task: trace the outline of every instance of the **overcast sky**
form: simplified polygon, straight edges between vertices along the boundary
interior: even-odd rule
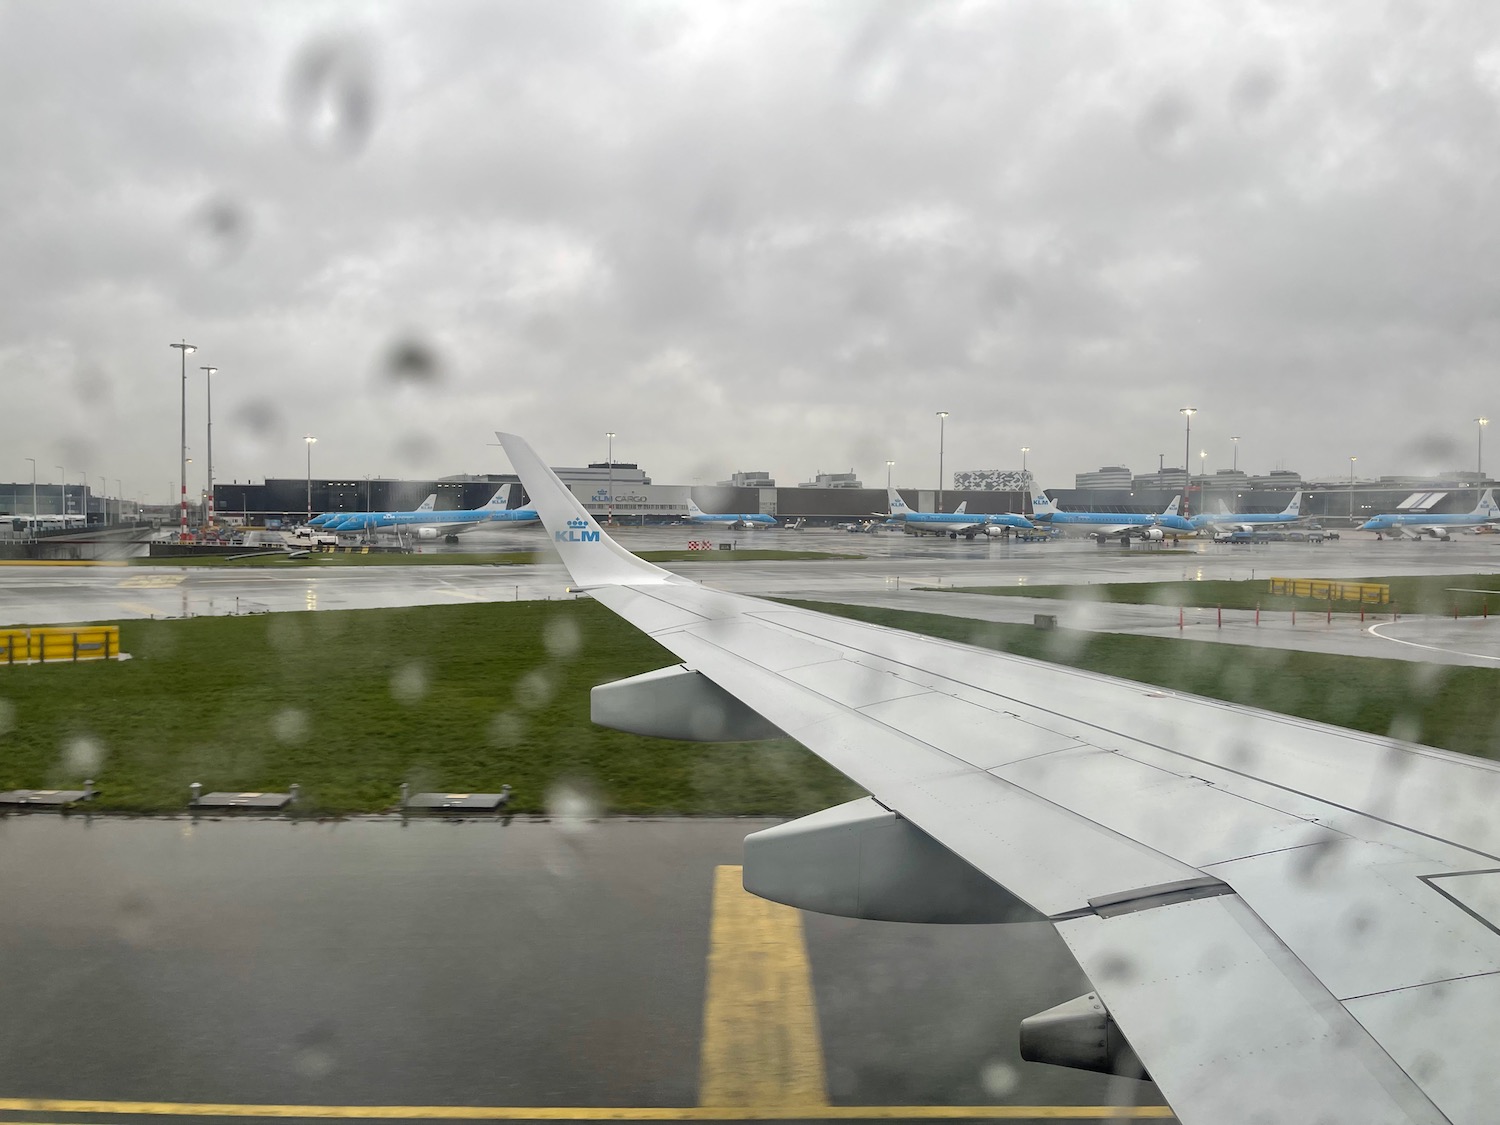
[[[214,364],[215,478],[302,476],[308,431],[316,476],[422,476],[509,469],[491,431],[521,431],[556,465],[602,459],[612,429],[617,459],[638,461],[661,483],[720,480],[736,469],[769,469],[783,485],[851,467],[869,483],[937,484],[938,410],[948,410],[946,468],[1018,467],[1023,444],[1043,485],[1070,486],[1073,473],[1119,462],[1139,471],[1183,462],[1182,405],[1194,405],[1193,461],[1226,468],[1238,433],[1240,468],[1343,476],[1354,453],[1360,476],[1474,466],[1476,415],[1500,412],[1495,374],[1500,344],[1500,5],[1471,2],[1191,2],[816,3],[438,2],[381,5],[8,2],[0,3],[0,479],[57,475],[123,478],[127,494],[163,501],[177,486],[180,384],[174,340],[189,340],[189,471],[204,468],[204,364]]]

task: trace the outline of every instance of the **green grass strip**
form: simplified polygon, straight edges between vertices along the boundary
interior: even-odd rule
[[[548,791],[561,782],[594,795],[600,810],[628,814],[802,814],[851,799],[859,790],[790,740],[726,747],[648,739],[594,727],[589,721],[588,689],[598,683],[672,664],[672,655],[592,601],[578,600],[122,622],[123,646],[135,659],[118,663],[0,668],[0,789],[71,787],[92,776],[101,788],[100,808],[133,812],[182,811],[194,780],[209,789],[282,791],[295,781],[303,787],[303,815],[388,811],[403,780],[416,791],[492,792],[509,783],[519,811],[546,811]],[[1051,632],[940,615],[815,604],[811,608],[1187,691],[1486,756],[1494,754],[1500,671],[1063,630]]]

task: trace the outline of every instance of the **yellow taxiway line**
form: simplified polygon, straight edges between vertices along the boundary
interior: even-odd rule
[[[718,1107],[816,1107],[828,1104],[821,1040],[800,913],[795,909],[748,894],[743,888],[741,866],[724,866],[715,868],[711,930],[700,1059],[700,1105]]]
[[[856,1106],[812,1105],[653,1107],[545,1107],[296,1105],[131,1102],[0,1098],[0,1111],[64,1114],[390,1120],[565,1120],[598,1121],[889,1120],[896,1119],[959,1120],[1172,1120],[1170,1107],[1060,1106],[987,1105],[979,1106]],[[16,1122],[0,1121],[0,1125],[42,1125],[37,1121]]]

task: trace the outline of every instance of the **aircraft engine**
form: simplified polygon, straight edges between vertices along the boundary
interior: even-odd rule
[[[1149,1077],[1139,1058],[1121,1033],[1113,1018],[1096,993],[1090,993],[1023,1020],[1020,1027],[1020,1053],[1024,1060],[1140,1079]]]
[[[1143,528],[1141,532],[1141,537],[1144,541],[1151,542],[1161,542],[1165,538],[1163,530],[1158,527]]]
[[[984,534],[990,537],[1004,537],[1010,532],[1010,528],[1003,525],[987,525],[984,529]]]
[[[437,529],[430,527],[417,528],[417,538],[424,541],[437,539],[439,536]]]

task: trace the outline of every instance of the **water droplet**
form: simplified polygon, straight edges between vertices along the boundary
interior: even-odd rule
[[[431,345],[413,335],[394,341],[387,350],[381,370],[385,377],[395,384],[422,388],[434,386],[443,380],[444,366],[438,353]]]
[[[552,677],[545,670],[537,669],[520,678],[515,687],[515,697],[517,705],[525,710],[533,710],[544,706],[552,699],[555,692],[555,685]]]
[[[271,727],[274,736],[280,743],[289,744],[301,742],[308,736],[310,726],[306,713],[298,708],[284,708],[273,717]]]
[[[62,767],[66,777],[91,777],[100,772],[106,757],[106,751],[102,744],[90,736],[80,735],[72,738],[65,744],[62,757]]]
[[[548,789],[544,803],[547,814],[555,820],[560,830],[571,833],[579,833],[589,829],[590,821],[598,818],[602,811],[598,800],[578,784],[570,782],[558,782]]]
[[[560,660],[572,658],[580,651],[582,644],[582,633],[577,623],[572,618],[558,617],[549,621],[543,629],[543,644],[551,658]]]
[[[396,670],[391,676],[390,689],[393,698],[398,702],[408,706],[419,702],[429,691],[429,678],[425,667],[417,663],[410,663]]]
[[[287,82],[287,109],[291,127],[298,140],[318,154],[341,158],[353,156],[363,149],[373,129],[375,117],[375,91],[374,68],[370,52],[360,40],[347,36],[327,36],[313,39],[304,45],[293,60]]]
[[[1001,1060],[994,1060],[984,1065],[980,1073],[980,1083],[987,1095],[993,1098],[1004,1098],[1014,1092],[1020,1084],[1020,1075],[1015,1067]]]
[[[186,243],[190,261],[198,267],[207,269],[223,266],[232,262],[242,254],[249,240],[251,229],[249,213],[239,202],[227,195],[217,195],[203,200],[189,214],[187,220],[188,239]]]
[[[488,729],[489,744],[497,748],[505,748],[517,745],[523,737],[525,728],[524,720],[513,712],[506,711],[497,713],[491,720]]]

